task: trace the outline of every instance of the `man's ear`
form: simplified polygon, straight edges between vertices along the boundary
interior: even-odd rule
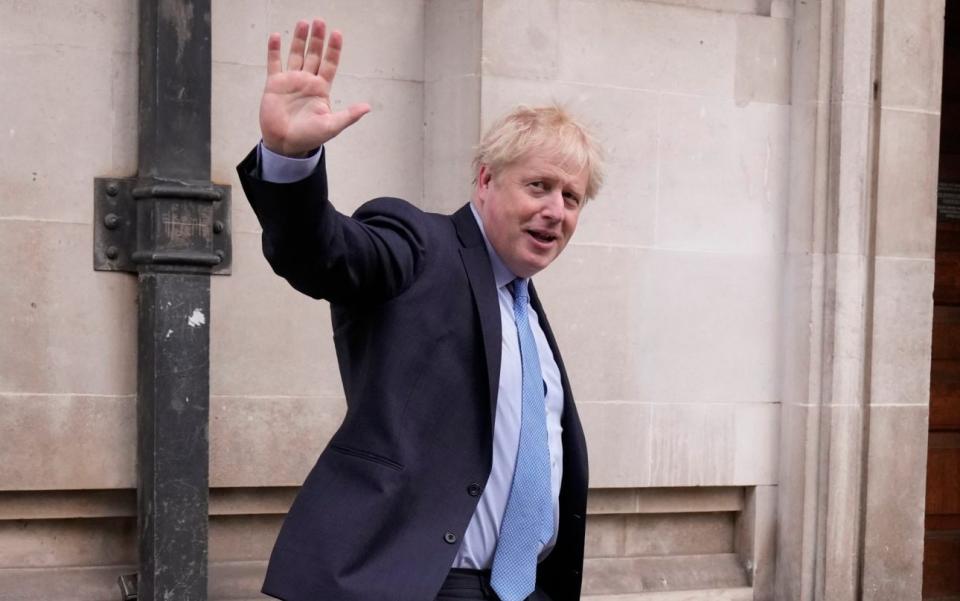
[[[484,202],[492,180],[492,173],[488,165],[481,165],[477,174],[475,185],[474,195],[477,202],[481,203],[479,206]]]
[[[492,173],[488,165],[481,165],[477,178],[479,188],[484,189],[488,187],[492,179]]]

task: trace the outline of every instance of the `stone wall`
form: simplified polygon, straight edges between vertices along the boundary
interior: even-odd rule
[[[592,455],[585,590],[597,601],[613,594],[657,592],[662,600],[702,598],[678,589],[710,590],[703,599],[773,599],[775,515],[779,536],[778,599],[818,599],[834,580],[816,568],[846,547],[825,535],[823,522],[861,515],[826,508],[862,503],[868,533],[856,532],[868,575],[891,565],[913,583],[915,565],[884,549],[883,522],[917,500],[893,498],[886,480],[867,481],[843,467],[868,461],[877,474],[893,459],[842,434],[869,426],[876,443],[904,414],[912,429],[924,419],[923,378],[889,378],[902,365],[907,375],[922,373],[929,314],[923,313],[932,239],[924,229],[899,227],[929,209],[923,186],[898,176],[899,138],[924,157],[928,139],[903,132],[936,132],[938,115],[931,104],[937,28],[890,30],[886,43],[857,55],[857,40],[878,38],[874,0],[790,3],[783,0],[334,0],[213,0],[212,178],[233,185],[233,274],[212,280],[210,598],[255,598],[271,543],[294,492],[345,412],[326,305],[301,296],[275,276],[261,256],[258,224],[243,197],[233,167],[258,140],[257,105],[264,75],[265,37],[317,12],[345,34],[344,56],[334,90],[337,103],[370,102],[374,111],[327,147],[332,201],[346,213],[375,195],[400,195],[430,210],[452,211],[469,199],[471,148],[485,125],[517,103],[562,102],[594,126],[609,155],[608,184],[582,215],[579,231],[562,258],[536,280],[569,369]],[[92,178],[132,175],[136,168],[137,14],[129,0],[39,1],[0,3],[0,86],[28,97],[5,96],[0,118],[8,150],[0,164],[0,558],[0,599],[114,599],[116,575],[135,570],[135,281],[130,275],[92,271]],[[842,421],[843,415],[863,416],[861,396],[832,410],[837,425],[822,432],[819,396],[825,372],[876,389],[874,421]],[[893,87],[880,114],[870,105],[869,91],[877,64],[886,65]],[[829,84],[835,77],[858,94],[834,113]],[[858,192],[853,186],[879,151],[884,175]],[[908,598],[887,579],[876,577],[876,599]],[[927,22],[887,2],[888,23]],[[835,346],[817,346],[825,327],[846,323]],[[917,316],[902,329],[882,329],[902,310]],[[845,230],[829,229],[830,215],[849,215]],[[827,278],[862,286],[836,294]],[[844,323],[843,306],[867,307]],[[848,233],[877,232],[864,246]],[[819,474],[849,474],[820,487]],[[908,532],[917,514],[895,522]],[[847,264],[861,279],[840,279]],[[879,189],[883,211],[869,208]],[[844,496],[847,482],[864,495]],[[889,345],[906,335],[910,346]]]

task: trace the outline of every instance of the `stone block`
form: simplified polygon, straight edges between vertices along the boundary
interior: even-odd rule
[[[6,418],[0,428],[0,449],[6,459],[0,466],[0,491],[20,491],[98,489],[130,489],[136,486],[136,404],[134,396],[6,394],[0,397],[0,405]],[[213,396],[211,400],[210,421],[210,482],[212,487],[299,487],[346,412],[343,398],[274,396],[234,397]],[[78,515],[116,515],[117,502],[82,501],[49,501],[54,516],[62,515],[67,507],[75,507]],[[249,500],[239,505],[235,499],[223,502],[223,513],[236,513],[229,506],[242,507],[250,513],[260,513]],[[3,503],[7,511],[17,511],[16,506]]]
[[[286,53],[294,25],[299,20],[309,20],[315,17],[325,18],[329,32],[336,28],[344,34],[344,45],[340,63],[340,73],[369,78],[422,82],[424,59],[424,0],[334,0],[319,7],[314,0],[286,0],[268,3],[267,20],[269,32],[281,32],[283,39],[283,52]]]
[[[25,220],[0,220],[0,281],[4,282],[5,292],[0,297],[0,312],[3,316],[3,337],[7,344],[0,345],[0,391],[7,393],[40,393],[114,395],[132,395],[136,385],[136,277],[123,273],[94,272],[92,267],[93,233],[91,225]]]
[[[791,45],[793,29],[793,22],[789,19],[764,17],[749,15],[742,15],[736,18],[736,56],[734,86],[734,98],[737,105],[742,106],[754,102],[786,105],[790,103]]]
[[[341,398],[343,394],[334,349],[328,304],[301,294],[273,272],[262,255],[259,235],[235,232],[233,238],[233,276],[213,278],[211,284],[211,365],[210,382],[211,394],[222,396],[314,396]]]
[[[473,176],[471,164],[475,146],[480,138],[480,77],[476,75],[465,75],[428,82],[424,86],[424,128],[423,187],[424,191],[423,208],[433,211],[449,213],[454,211],[470,200],[473,189]]]
[[[5,458],[0,464],[0,490],[12,491],[134,488],[136,459],[136,402],[133,395],[100,396],[73,394],[52,395],[4,393],[0,397],[0,413],[5,417],[0,424],[0,453]],[[0,561],[0,565],[12,565]]]
[[[482,21],[484,36],[482,43],[482,69],[485,74],[543,80],[557,79],[559,56],[570,39],[577,37],[559,24],[560,0],[529,0],[519,3],[508,0],[487,0],[483,2]]]
[[[791,72],[791,100],[794,107],[815,105],[824,100],[820,83],[822,77],[821,72],[829,62],[821,58],[821,18],[822,5],[818,3],[794,3]],[[800,133],[794,127],[793,131]]]
[[[853,255],[866,255],[869,251],[869,204],[866,200],[869,196],[871,143],[872,115],[870,106],[853,103],[844,103],[833,106],[831,118],[835,125],[831,135],[830,145],[839,156],[828,164],[829,190],[827,194],[834,197],[826,200],[821,210],[827,212],[826,221],[825,245],[826,252]]]
[[[81,48],[133,53],[137,51],[138,38],[137,19],[137,4],[124,0],[90,0],[80,3],[65,4],[57,0],[38,0],[29,2],[13,2],[5,3],[2,23],[0,23],[0,47],[36,47],[41,43],[73,49]]]
[[[778,426],[779,406],[772,404],[745,403],[729,405],[708,403],[699,405],[645,404],[621,402],[579,403],[591,459],[591,485],[598,488],[645,487],[723,486],[733,484],[771,484],[776,482]]]
[[[424,74],[426,82],[435,82],[442,79],[479,75],[481,66],[482,31],[484,5],[483,0],[425,0],[424,49]]]
[[[857,601],[858,560],[861,522],[861,482],[863,411],[860,405],[835,405],[822,409],[828,417],[822,435],[827,436],[827,450],[823,453],[820,470],[825,476],[823,483],[825,489],[820,511],[825,514],[825,525],[819,551],[824,559],[822,579],[824,598],[835,599],[839,601]]]
[[[583,590],[584,595],[625,594],[640,592],[742,587],[747,585],[745,572],[739,564],[735,554],[720,554],[654,557],[605,558],[587,558],[584,565]]]
[[[878,5],[874,0],[851,0],[835,10],[836,45],[834,63],[838,73],[836,86],[839,88],[834,96],[844,103],[854,103],[864,107],[873,101],[874,71],[874,62],[877,50],[876,29]]]
[[[790,109],[790,153],[787,196],[788,201],[785,212],[786,230],[785,250],[791,254],[803,254],[815,252],[824,252],[823,239],[825,211],[821,199],[824,193],[823,178],[817,158],[819,145],[823,142],[817,134],[821,120],[826,117],[819,105],[796,103]]]
[[[268,30],[268,14],[270,2],[266,0],[211,0],[211,51],[213,64],[221,63],[257,66],[262,81],[267,76],[265,71],[267,48],[267,39],[272,30]],[[284,48],[289,48],[290,37],[283,39]],[[313,17],[313,13],[306,13],[300,18],[309,19]],[[258,93],[262,90],[262,85],[254,87]],[[283,54],[283,64],[286,65],[286,54]],[[214,85],[213,89],[215,93],[218,87]],[[287,27],[293,26],[291,22]]]
[[[726,100],[686,96],[664,96],[660,106],[661,138],[658,154],[659,168],[656,243],[658,247],[676,250],[695,250],[779,254],[784,248],[784,232],[787,195],[790,114],[787,106],[755,104],[741,108]]]
[[[116,518],[63,520],[0,521],[0,564],[6,568],[33,568],[79,566],[113,566],[136,563],[137,530],[135,517]],[[117,576],[126,572],[118,571],[114,578],[114,583]]]
[[[215,487],[257,487],[272,486],[297,487],[301,485],[321,452],[342,421],[346,408],[343,398],[309,397],[230,397],[216,396],[211,399],[210,440],[210,486]]]
[[[625,545],[627,516],[621,515],[591,515],[587,521],[585,544],[585,557],[622,557],[625,553]]]
[[[715,486],[773,484],[777,482],[777,462],[779,435],[779,405],[771,403],[752,403],[720,404],[716,403],[686,404],[661,403],[652,405],[650,412],[650,486]]]
[[[801,253],[789,253],[784,257],[781,274],[783,291],[780,318],[781,335],[779,399],[784,404],[802,404],[814,402],[814,396],[820,393],[815,381],[820,377],[820,371],[809,369],[815,363],[822,346],[815,342],[820,340],[821,320],[819,316],[823,311],[823,272],[824,256]]]
[[[621,1],[604,3],[601,11],[593,1],[564,1],[559,6],[558,31],[564,32],[564,43],[560,45],[557,80],[658,91],[732,98],[736,58],[736,15],[654,3]]]
[[[863,403],[864,393],[864,383],[863,372],[865,368],[867,332],[866,327],[866,299],[869,294],[868,284],[869,260],[866,256],[858,254],[841,254],[825,257],[824,329],[824,360],[829,362],[831,368],[822,376],[830,379],[821,390],[823,403],[859,405]]]
[[[650,430],[650,407],[635,403],[612,402],[596,403],[578,403],[579,411],[585,432],[590,457],[591,475],[591,485],[595,487],[616,487],[647,486],[650,481],[651,458],[650,447],[652,438]]]
[[[54,566],[43,568],[8,568],[0,571],[0,591],[17,590],[16,601],[101,601],[118,596],[117,575],[133,573],[138,569],[132,560],[128,563],[104,566]],[[259,592],[266,569],[266,560],[254,561],[213,561],[209,562],[208,589],[209,599],[216,601],[223,600],[257,599],[261,596]]]
[[[934,262],[930,260],[900,259],[877,257],[875,261],[874,284],[874,303],[870,381],[870,402],[872,406],[910,404],[926,407],[929,402],[933,307],[932,296]]]
[[[924,502],[928,417],[927,406],[872,406],[870,413],[867,471],[862,580],[862,600],[868,601],[920,600],[924,537]]]
[[[816,521],[820,448],[819,444],[821,413],[825,410],[817,405],[785,404],[781,408],[781,433],[779,473],[777,492],[775,599],[813,601],[816,552]]]
[[[877,174],[876,254],[880,256],[894,256],[920,258],[933,258],[935,254],[938,164],[940,129],[940,115],[882,108],[880,118],[879,151]]]
[[[661,556],[723,554],[734,552],[734,514],[726,512],[708,513],[661,514],[627,516],[624,526],[625,541],[624,556]]]
[[[630,320],[624,322],[609,340],[626,337],[631,341],[630,354],[622,359],[635,374],[636,397],[657,403],[771,402],[777,398],[776,380],[779,345],[778,322],[781,318],[779,276],[781,257],[715,253],[673,252],[652,252],[646,259],[648,273],[642,281],[642,297],[630,306]]]
[[[932,112],[940,111],[943,64],[944,14],[944,0],[902,0],[897,2],[883,4],[883,14],[881,18],[883,25],[882,58],[880,78],[882,88],[880,99],[884,107],[900,107]]]
[[[484,121],[488,123],[520,104],[535,105],[561,104],[593,131],[605,152],[606,181],[597,198],[587,206],[582,214],[575,240],[582,244],[653,246],[657,219],[658,145],[660,129],[667,126],[658,120],[658,96],[649,92],[608,87],[485,76],[482,85]]]
[[[735,399],[739,402],[769,402],[774,398],[778,345],[779,291],[776,274],[780,263],[779,258],[725,254],[652,252],[633,248],[572,244],[552,267],[536,279],[553,327],[558,336],[576,393],[581,401],[612,400],[700,403]]]
[[[209,523],[209,543],[208,553],[210,562],[237,562],[262,561],[268,559],[283,520],[284,515],[264,515],[248,516],[211,516]]]
[[[4,190],[0,216],[90,224],[93,213],[93,178],[97,176],[128,176],[136,165],[134,109],[136,105],[136,71],[130,71],[132,54],[93,48],[50,45],[9,46],[0,44],[0,86],[9,90],[29,90],[29,101],[7,102],[0,121],[0,128],[4,133],[4,144],[16,152],[7,152],[0,166],[0,183]]]

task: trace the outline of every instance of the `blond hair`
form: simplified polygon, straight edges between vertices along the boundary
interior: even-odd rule
[[[590,131],[576,120],[563,108],[557,105],[542,107],[529,107],[521,105],[491,125],[476,148],[473,160],[473,169],[475,178],[483,164],[495,175],[503,169],[536,153],[555,158],[576,173],[586,168],[588,175],[585,197],[587,201],[595,197],[603,182],[602,150]]]

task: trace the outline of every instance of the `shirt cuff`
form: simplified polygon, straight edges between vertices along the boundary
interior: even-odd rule
[[[266,148],[261,141],[258,147],[261,179],[268,182],[281,184],[292,183],[307,178],[316,170],[323,152],[323,146],[305,158],[288,157],[274,152]]]

